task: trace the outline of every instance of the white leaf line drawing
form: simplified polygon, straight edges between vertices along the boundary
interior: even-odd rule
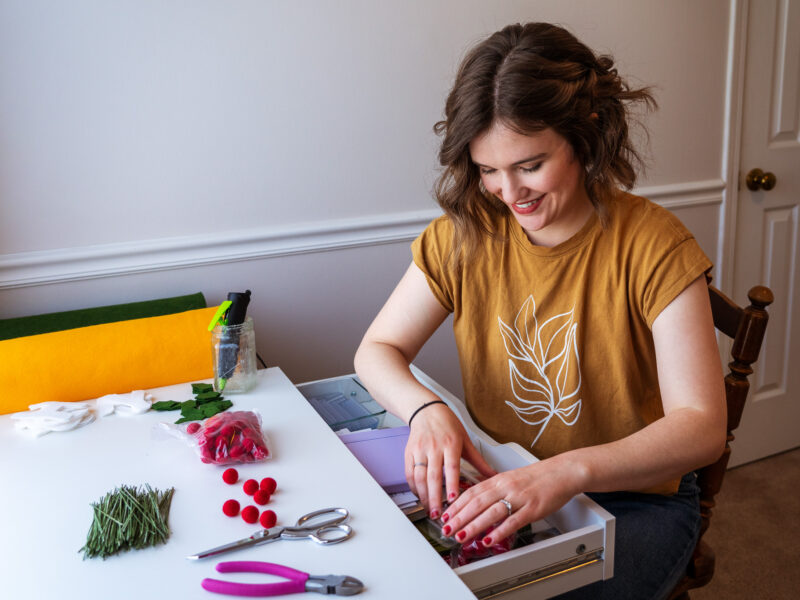
[[[556,315],[539,324],[536,314],[535,300],[531,294],[523,304],[516,316],[513,329],[498,316],[500,332],[508,355],[509,375],[512,389],[516,402],[506,401],[522,421],[535,426],[541,425],[530,447],[535,445],[552,418],[556,416],[567,426],[575,425],[580,414],[582,402],[578,395],[581,385],[580,359],[576,343],[577,324],[574,320],[574,307],[567,312]],[[525,370],[534,374],[531,378],[524,376],[516,361],[529,365]],[[571,389],[567,389],[570,381],[576,381]]]

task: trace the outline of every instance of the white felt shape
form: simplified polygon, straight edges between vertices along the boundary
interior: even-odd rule
[[[152,403],[152,395],[141,390],[137,390],[126,394],[110,394],[97,399],[95,402],[96,410],[99,416],[105,416],[115,413],[125,416],[140,414],[149,411]]]
[[[95,419],[94,415],[90,410],[90,405],[86,403],[72,402],[61,402],[49,401],[28,406],[30,410],[10,415],[11,419],[15,421],[15,427],[37,437],[53,431],[67,431],[89,423]]]

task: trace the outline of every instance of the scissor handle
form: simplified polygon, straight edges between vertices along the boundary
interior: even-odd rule
[[[307,536],[318,544],[326,545],[339,543],[348,539],[353,535],[353,530],[349,525],[343,524],[322,526]],[[325,534],[335,534],[330,536]]]
[[[352,528],[348,525],[339,523],[332,525],[325,525],[316,528],[306,527],[286,527],[280,530],[280,538],[287,540],[297,540],[310,539],[319,544],[325,545],[338,543],[347,539],[352,536],[353,532]]]
[[[352,536],[352,528],[343,523],[349,518],[349,512],[344,508],[325,508],[304,515],[298,519],[295,526],[283,528],[280,533],[280,538],[290,540],[305,539],[309,538],[319,544],[325,545],[337,543],[345,540]],[[319,517],[328,517],[320,520]]]

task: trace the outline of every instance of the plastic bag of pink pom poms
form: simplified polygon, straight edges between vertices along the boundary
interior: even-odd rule
[[[203,463],[221,465],[264,461],[272,456],[268,440],[261,428],[261,418],[253,411],[226,411],[213,416],[204,421],[196,431],[186,434],[191,437]]]

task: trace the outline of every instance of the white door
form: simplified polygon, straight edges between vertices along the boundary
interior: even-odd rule
[[[747,303],[747,290],[758,283],[770,286],[776,300],[768,309],[770,317],[765,340],[754,374],[750,377],[751,387],[740,427],[733,434],[731,465],[739,464],[800,446],[800,297],[800,234],[798,230],[800,206],[800,0],[756,0],[750,2],[747,13],[747,38],[735,251],[733,289],[734,299],[740,304]],[[752,191],[746,185],[747,174],[755,168],[774,174],[776,181],[773,189]]]

